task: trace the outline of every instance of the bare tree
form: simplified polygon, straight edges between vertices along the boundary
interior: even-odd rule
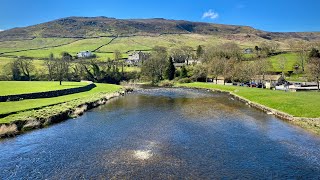
[[[121,60],[122,58],[122,54],[119,50],[115,50],[114,53],[114,60],[117,61]]]
[[[310,43],[302,40],[298,40],[300,41],[291,41],[289,44],[290,48],[295,51],[297,51],[299,59],[299,63],[303,72],[305,71],[305,65],[308,59],[310,46]]]
[[[281,57],[280,56],[278,60],[279,62],[279,68],[280,68],[282,73],[282,77],[284,77],[284,71],[286,67],[287,61],[286,57],[282,56]]]
[[[56,62],[55,69],[56,73],[55,74],[60,85],[62,85],[62,81],[65,79],[68,79],[70,65],[71,59],[72,61],[72,56],[68,55],[68,53],[62,53],[62,57],[61,60],[57,60]]]
[[[278,50],[280,46],[280,44],[276,42],[272,41],[270,42],[262,42],[259,46],[263,55],[266,57],[272,55],[274,55]]]
[[[207,82],[207,76],[208,74],[207,67],[205,67],[205,64],[198,64],[194,66],[193,70],[193,74],[192,78],[197,81],[199,80],[197,79],[204,78],[205,78]]]
[[[254,68],[253,66],[253,68],[255,72],[255,74],[257,74],[262,75],[263,79],[262,78],[263,82],[265,80],[265,76],[267,72],[271,69],[272,66],[269,60],[264,58],[262,58],[257,60],[253,63]]]
[[[49,80],[54,80],[56,64],[56,61],[52,52],[49,56],[49,59],[44,61],[44,63],[48,71]]]
[[[241,63],[237,62],[235,66],[234,71],[235,76],[234,79],[236,79],[240,82],[244,83],[245,82],[251,81],[252,78],[257,74],[256,69],[255,71],[256,66],[255,62],[249,61],[247,62],[243,62]]]
[[[212,58],[206,61],[208,69],[208,74],[212,75],[215,80],[217,85],[218,76],[222,74],[222,68],[220,59],[216,57],[212,57]]]
[[[181,47],[181,49],[185,58],[186,58],[185,61],[187,64],[188,65],[189,65],[189,61],[194,55],[194,51],[192,47],[188,46],[185,46]]]
[[[320,90],[319,84],[320,76],[320,54],[319,50],[315,49],[314,49],[310,52],[310,56],[309,54],[310,59],[308,63],[308,73],[311,78],[311,79],[316,80],[318,89],[319,92]]]
[[[310,77],[314,80],[316,80],[318,89],[319,92],[320,88],[319,86],[320,76],[320,57],[318,58],[311,58],[308,64],[308,70]]]
[[[35,67],[33,63],[33,60],[28,58],[23,57],[19,57],[16,61],[16,64],[20,71],[24,76],[26,79],[27,80],[31,80],[30,73],[35,70]]]
[[[185,58],[185,55],[181,48],[175,48],[171,49],[170,55],[173,59],[174,62],[179,63],[184,63],[187,58],[186,56]]]

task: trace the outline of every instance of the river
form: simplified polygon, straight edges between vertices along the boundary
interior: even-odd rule
[[[320,138],[274,117],[249,107],[225,94],[221,93],[214,93],[198,90],[161,88],[157,89],[146,89],[112,100],[106,104],[90,111],[78,118],[66,121],[44,129],[37,130],[12,138],[0,141],[0,179],[118,179],[179,179],[183,178],[194,179],[213,179],[217,178],[236,179],[316,179],[320,178]]]

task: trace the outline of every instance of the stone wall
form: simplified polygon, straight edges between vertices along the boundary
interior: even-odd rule
[[[26,99],[30,99],[47,98],[56,97],[66,95],[78,93],[88,91],[92,89],[97,86],[94,84],[90,84],[85,86],[80,87],[67,89],[51,91],[41,92],[14,95],[0,96],[0,102],[14,101],[18,101]]]

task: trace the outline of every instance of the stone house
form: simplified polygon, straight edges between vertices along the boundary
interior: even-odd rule
[[[93,56],[93,53],[92,52],[87,50],[88,51],[82,51],[78,53],[77,52],[77,57],[80,58],[89,58]]]
[[[245,54],[252,54],[253,53],[253,49],[251,48],[246,48],[248,49],[244,49],[243,52]]]
[[[129,54],[128,59],[124,61],[129,65],[132,65],[137,66],[141,65],[150,55],[146,53],[144,53],[141,51],[134,51],[133,53]]]

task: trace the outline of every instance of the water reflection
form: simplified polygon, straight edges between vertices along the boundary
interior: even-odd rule
[[[197,90],[175,89],[150,89],[139,91],[125,97],[113,100],[106,105],[93,110],[75,120],[70,120],[63,123],[0,142],[0,179],[113,179],[143,179],[177,179],[181,178],[198,179],[211,179],[220,178],[235,179],[239,178],[260,179],[290,179],[294,178],[311,179],[316,179],[320,177],[320,139],[298,128],[251,108],[220,93],[213,93]]]

